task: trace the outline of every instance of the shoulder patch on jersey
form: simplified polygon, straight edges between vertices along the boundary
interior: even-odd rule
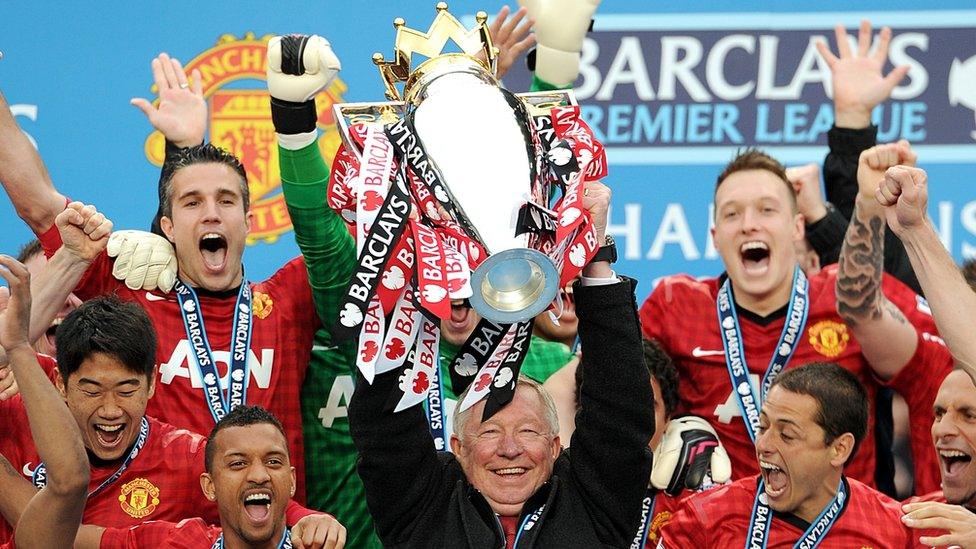
[[[816,351],[828,358],[833,358],[841,354],[845,349],[850,338],[846,324],[830,320],[823,320],[815,324],[808,329],[809,343],[813,346]]]
[[[133,518],[142,519],[152,514],[160,503],[159,496],[159,489],[147,479],[143,478],[138,478],[122,485],[118,499],[121,507],[124,512]]]

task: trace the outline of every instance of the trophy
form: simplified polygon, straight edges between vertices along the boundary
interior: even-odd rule
[[[498,50],[492,44],[485,12],[478,12],[474,29],[466,29],[440,2],[427,33],[409,28],[400,17],[393,22],[396,34],[393,60],[374,53],[388,102],[337,104],[332,108],[343,142],[333,164],[328,201],[353,227],[360,252],[360,265],[351,282],[333,334],[360,333],[360,367],[366,378],[400,366],[407,356],[391,360],[388,345],[395,339],[414,346],[413,365],[400,380],[405,394],[421,389],[424,395],[436,373],[437,353],[433,351],[433,367],[426,364],[431,338],[439,319],[449,318],[451,299],[467,299],[484,320],[458,354],[451,372],[457,393],[474,380],[480,380],[473,402],[501,384],[512,388],[531,335],[531,319],[551,306],[561,287],[578,274],[599,247],[582,200],[584,182],[606,175],[605,153],[581,118],[571,90],[514,94],[500,86],[494,75]],[[443,52],[450,41],[461,51]],[[398,408],[416,403],[407,398]],[[414,66],[415,55],[426,58]]]

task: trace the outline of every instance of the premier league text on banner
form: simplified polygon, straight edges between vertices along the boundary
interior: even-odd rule
[[[817,15],[808,28],[797,28],[807,14],[788,14],[790,19],[776,18],[769,29],[731,26],[714,14],[685,16],[685,27],[676,18],[641,15],[598,18],[584,45],[580,78],[575,89],[584,119],[617,160],[635,164],[660,162],[666,155],[672,163],[715,163],[715,158],[697,158],[702,147],[779,146],[823,146],[833,121],[830,70],[815,48],[816,41],[823,39],[836,51],[829,13]],[[976,14],[968,24],[960,21],[933,23],[931,28],[894,25],[887,71],[893,66],[910,65],[910,75],[895,89],[890,100],[876,108],[872,118],[879,127],[879,142],[907,139],[917,145],[976,145]],[[634,153],[640,150],[656,153],[642,158]],[[786,30],[775,29],[778,20]]]

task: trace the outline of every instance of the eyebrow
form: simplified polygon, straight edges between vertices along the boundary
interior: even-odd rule
[[[126,379],[115,384],[115,387],[126,385],[135,385],[137,386],[141,384],[139,379],[136,377],[132,378]],[[95,380],[88,378],[80,378],[78,381],[78,385],[82,384],[93,385],[99,387],[103,387],[103,384]]]

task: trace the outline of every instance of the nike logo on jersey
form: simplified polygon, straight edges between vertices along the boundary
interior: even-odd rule
[[[166,298],[161,296],[158,296],[152,293],[147,291],[146,293],[146,297],[147,301],[162,301],[166,300]]]
[[[26,478],[33,478],[36,469],[31,469],[30,467],[32,463],[33,462],[28,462],[23,466],[22,471]]]
[[[692,351],[692,355],[699,358],[703,357],[714,356],[720,356],[725,354],[723,350],[702,350],[700,346],[696,346]]]

